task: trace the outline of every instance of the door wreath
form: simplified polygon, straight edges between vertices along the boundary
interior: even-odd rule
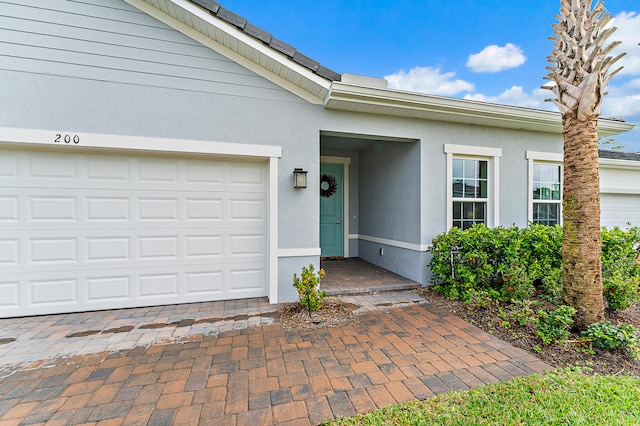
[[[325,198],[329,198],[335,194],[337,190],[337,185],[335,177],[331,175],[323,174],[320,180],[320,195]]]

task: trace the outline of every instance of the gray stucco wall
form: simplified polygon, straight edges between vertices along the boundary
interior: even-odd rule
[[[360,174],[360,209],[368,213],[361,216],[359,233],[364,235],[414,243],[419,242],[420,206],[421,193],[420,180],[420,145],[416,143],[388,142],[375,143],[361,152],[360,159],[361,163]]]

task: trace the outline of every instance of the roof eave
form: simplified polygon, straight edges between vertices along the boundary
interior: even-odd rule
[[[333,82],[329,93],[324,103],[326,109],[394,116],[475,125],[561,134],[562,130],[561,115],[557,112],[539,110],[496,104],[395,90],[361,86],[339,82]],[[599,137],[608,137],[632,130],[635,125],[624,122],[600,119],[598,125]]]
[[[131,5],[175,29],[287,90],[314,104],[322,104],[330,89],[331,83],[327,78],[315,73],[305,65],[310,59],[295,51],[293,59],[267,45],[263,41],[240,30],[234,19],[224,19],[213,16],[209,10],[186,0],[123,0]],[[322,71],[326,69],[318,65],[317,70]]]

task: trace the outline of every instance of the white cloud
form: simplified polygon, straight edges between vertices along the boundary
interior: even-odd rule
[[[613,18],[611,25],[617,27],[617,31],[610,36],[609,40],[622,42],[612,53],[614,56],[622,52],[626,52],[626,56],[621,59],[612,66],[612,71],[621,65],[625,66],[619,75],[640,75],[640,46],[637,44],[640,43],[640,15],[636,12],[622,12]]]
[[[619,86],[611,85],[608,88],[608,95],[604,98],[603,105],[603,116],[621,116],[626,120],[637,124],[640,123],[640,78],[636,78],[625,83]]]
[[[447,72],[443,73],[440,68],[426,67],[414,67],[407,72],[402,70],[395,73],[384,77],[389,83],[389,87],[393,89],[440,95],[454,95],[466,91],[473,91],[474,87],[473,83],[458,79],[454,79],[456,72]]]
[[[553,94],[547,90],[539,89],[534,90],[532,93],[526,93],[521,86],[513,86],[509,89],[508,89],[497,96],[488,96],[481,94],[468,94],[463,98],[470,100],[524,107],[529,108],[551,110],[555,110],[556,107],[550,102],[543,101],[551,96]]]
[[[517,46],[511,43],[507,43],[504,47],[493,45],[487,46],[479,53],[470,55],[466,64],[468,68],[475,72],[485,72],[492,73],[519,66],[525,63],[526,59],[521,49]]]

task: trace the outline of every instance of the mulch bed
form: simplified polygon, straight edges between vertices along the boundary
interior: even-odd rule
[[[460,301],[448,299],[438,294],[429,287],[415,291],[434,305],[459,317],[493,335],[517,347],[527,350],[547,363],[555,367],[561,368],[573,366],[585,367],[596,373],[605,375],[618,374],[632,375],[640,377],[640,360],[635,360],[625,351],[612,351],[593,349],[594,355],[588,352],[589,348],[570,341],[579,339],[579,334],[573,332],[569,338],[569,343],[544,345],[541,340],[536,334],[534,325],[530,323],[523,326],[508,316],[509,312],[514,309],[512,305],[503,303],[499,304],[492,304],[486,307],[474,307]],[[606,320],[613,323],[626,322],[631,324],[640,330],[640,306],[636,305],[622,312],[606,311]],[[545,301],[538,301],[544,305]],[[534,307],[534,311],[541,307]]]
[[[352,311],[360,307],[359,306],[342,302],[338,297],[326,297],[323,301],[323,306],[318,310],[310,313],[302,308],[299,302],[295,302],[285,303],[278,305],[278,309],[282,326],[285,331],[299,331],[308,330],[326,327],[337,327],[355,324],[360,322],[358,318]]]

